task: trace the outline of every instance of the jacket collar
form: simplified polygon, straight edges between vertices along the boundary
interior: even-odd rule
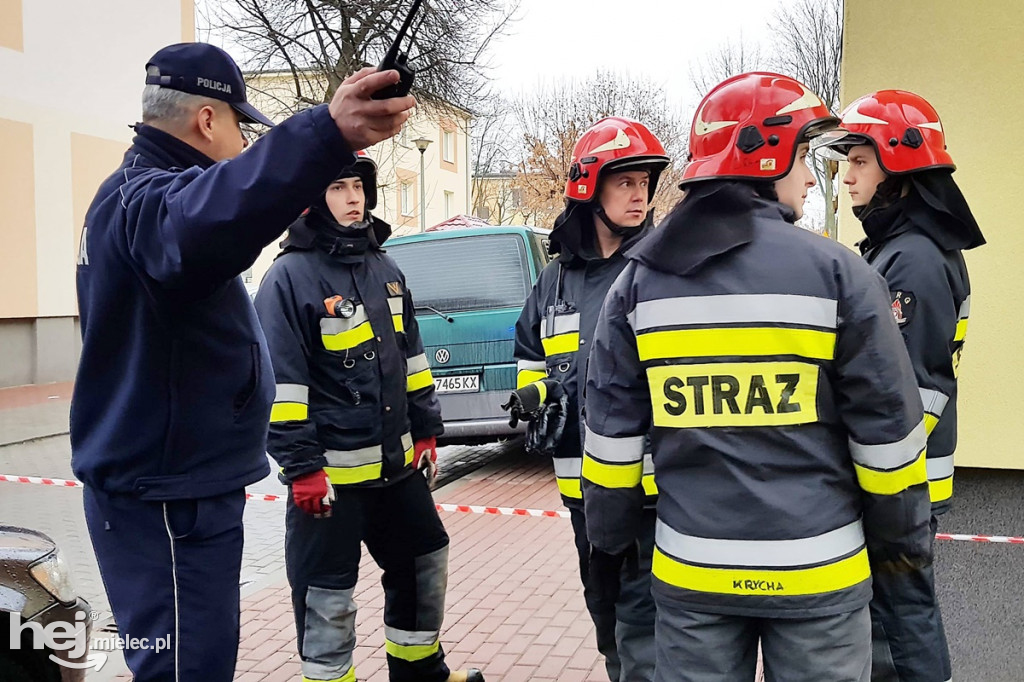
[[[144,124],[137,124],[134,128],[137,134],[133,139],[133,148],[150,161],[154,166],[166,170],[179,169],[183,170],[197,165],[204,170],[214,165],[215,161],[185,142],[172,135],[152,126]]]
[[[318,211],[310,210],[293,223],[289,228],[287,237],[281,243],[282,253],[293,251],[307,251],[315,248],[342,262],[360,262],[367,251],[382,251],[381,245],[390,236],[392,231],[389,224],[369,214],[369,227],[357,229],[343,227],[333,220],[325,217]]]
[[[653,211],[649,212],[643,225],[624,238],[619,249],[607,259],[600,255],[597,250],[594,222],[594,214],[588,205],[575,202],[568,202],[567,208],[555,219],[555,226],[551,233],[551,253],[558,255],[560,263],[569,268],[580,267],[589,262],[609,260],[624,254],[651,232],[653,224]]]

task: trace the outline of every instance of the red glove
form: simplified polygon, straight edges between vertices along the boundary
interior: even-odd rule
[[[330,502],[333,498],[333,488],[330,484],[326,473],[323,469],[298,476],[291,484],[292,496],[295,505],[305,512],[314,515],[326,514],[330,511]]]
[[[414,443],[414,450],[413,467],[418,470],[422,470],[428,482],[432,485],[437,475],[437,466],[436,437],[432,436],[431,437],[419,440]]]

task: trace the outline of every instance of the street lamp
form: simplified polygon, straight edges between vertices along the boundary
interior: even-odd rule
[[[422,137],[414,140],[413,141],[419,151],[421,156],[420,161],[420,231],[425,232],[425,188],[424,165],[424,158],[425,152],[432,140]]]

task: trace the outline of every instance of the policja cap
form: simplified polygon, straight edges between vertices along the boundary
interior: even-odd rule
[[[152,85],[224,101],[239,113],[242,121],[271,126],[275,124],[246,101],[246,87],[241,71],[230,55],[218,47],[204,43],[177,43],[159,50],[147,63],[146,68],[155,67],[160,73],[147,75],[146,84]]]

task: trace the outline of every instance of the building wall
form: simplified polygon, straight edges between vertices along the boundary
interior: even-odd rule
[[[86,3],[75,0],[0,0],[0,150],[0,271],[0,386],[72,379],[80,345],[76,325],[75,267],[78,237],[85,213],[97,185],[118,165],[133,133],[127,125],[139,120],[145,61],[163,45],[194,39],[194,0],[147,0],[145,16],[139,14],[138,0],[106,0]]]
[[[1019,417],[1017,383],[1024,374],[1024,356],[1019,352],[1024,336],[1024,300],[1017,289],[1024,255],[1024,185],[1020,181],[1019,144],[1024,102],[1024,53],[1020,48],[1020,36],[1024,34],[1024,17],[1019,0],[988,0],[983,3],[966,3],[959,0],[846,0],[842,102],[849,102],[870,91],[891,88],[909,89],[927,98],[938,110],[947,136],[948,149],[957,164],[956,178],[986,236],[988,245],[965,253],[971,279],[972,293],[971,317],[960,373],[958,465],[1024,469],[1024,457],[1013,429]],[[847,195],[841,193],[839,238],[849,245],[863,237],[859,224],[851,215]]]

